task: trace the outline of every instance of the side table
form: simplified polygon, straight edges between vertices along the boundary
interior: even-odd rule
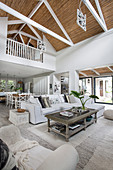
[[[10,110],[9,113],[9,121],[13,123],[15,125],[19,125],[27,123],[29,123],[29,112],[25,111],[26,112],[20,112],[22,113],[17,112],[17,109],[12,109],[14,110]]]

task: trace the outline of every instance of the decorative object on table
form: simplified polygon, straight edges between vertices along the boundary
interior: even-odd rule
[[[22,113],[26,111],[27,110],[23,109],[18,108],[17,111],[18,112]]]
[[[71,94],[69,95],[74,95],[74,97],[78,97],[76,98],[80,99],[80,101],[82,105],[82,110],[85,110],[85,105],[88,100],[92,98],[93,99],[99,99],[98,96],[94,95],[90,95],[89,98],[84,101],[84,95],[80,95],[82,94],[76,91],[71,91]]]
[[[90,115],[90,116],[86,118],[86,121],[89,122],[92,120],[93,116]]]
[[[61,111],[60,114],[61,116],[72,117],[73,115],[73,113],[68,111]]]

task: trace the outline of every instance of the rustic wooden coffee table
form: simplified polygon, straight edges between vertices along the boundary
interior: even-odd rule
[[[85,131],[86,127],[95,122],[96,124],[97,120],[97,114],[98,110],[92,109],[88,109],[90,110],[86,113],[81,113],[83,114],[78,113],[74,113],[73,116],[74,117],[70,117],[62,116],[61,117],[60,112],[55,113],[47,115],[46,116],[48,120],[48,132],[50,132],[50,130],[55,132],[65,137],[67,142],[69,141],[69,137],[82,130],[83,128]],[[65,125],[65,130],[63,131],[58,131],[57,129],[53,128],[54,126],[53,122],[52,124],[50,124],[50,120],[52,120],[56,122],[54,123],[59,123],[63,125]],[[76,123],[80,121],[81,120],[83,120],[83,123],[78,127],[73,130],[70,130],[69,126],[74,123]],[[86,121],[86,118],[92,115],[93,115],[94,115],[94,119],[93,117],[91,121]]]

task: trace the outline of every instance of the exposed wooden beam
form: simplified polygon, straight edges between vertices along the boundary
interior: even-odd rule
[[[30,43],[31,39],[30,37],[27,43],[27,45]]]
[[[108,31],[107,30],[106,26],[101,19],[92,5],[89,0],[82,0],[86,6],[92,14],[97,21],[104,31]]]
[[[4,11],[20,19],[21,20],[22,20],[26,23],[31,25],[35,27],[41,31],[46,33],[63,42],[71,46],[73,46],[73,44],[69,41],[57,34],[43,26],[39,24],[27,17],[11,8],[1,2],[0,3],[0,8]]]
[[[99,74],[96,70],[92,69],[91,70],[99,76],[100,76],[100,72]]]
[[[37,40],[39,40],[37,38],[25,32],[21,31],[19,32],[22,36],[23,35],[32,39]],[[17,30],[12,30],[7,32],[9,33],[7,34],[13,34],[18,32],[19,31]]]
[[[28,26],[36,36],[37,38],[42,39],[40,36],[36,31],[31,25],[27,24]]]
[[[39,40],[37,38],[23,31],[20,31],[21,34],[32,39],[37,40]]]
[[[21,24],[25,23],[21,20],[9,20],[8,22],[8,26],[9,25]]]
[[[79,71],[79,73],[86,77],[88,77],[86,74],[81,71]]]
[[[109,66],[107,66],[109,70],[113,72],[113,69]]]
[[[14,34],[18,32],[18,30],[11,30],[6,33],[8,34]]]
[[[39,1],[33,10],[32,10],[28,16],[28,18],[32,18],[32,17],[37,11],[43,3],[43,0],[41,1]],[[21,30],[25,27],[26,23],[22,25],[19,30],[15,35],[13,38],[14,40],[15,38]]]
[[[71,39],[67,33],[63,26],[54,12],[47,0],[44,0],[44,3],[51,14],[58,25],[68,40],[73,44],[72,40]]]
[[[20,32],[19,34],[20,38],[23,44],[25,44],[22,36]]]
[[[106,30],[107,28],[104,18],[100,5],[99,0],[95,0],[96,5],[101,19],[105,25],[106,26]]]

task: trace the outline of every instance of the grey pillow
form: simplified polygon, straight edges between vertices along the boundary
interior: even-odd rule
[[[7,145],[0,139],[0,170],[20,170],[16,167],[16,163],[15,158],[13,154],[9,149]]]
[[[49,107],[51,107],[49,99],[49,97],[43,97],[44,105],[45,103],[46,108]]]

